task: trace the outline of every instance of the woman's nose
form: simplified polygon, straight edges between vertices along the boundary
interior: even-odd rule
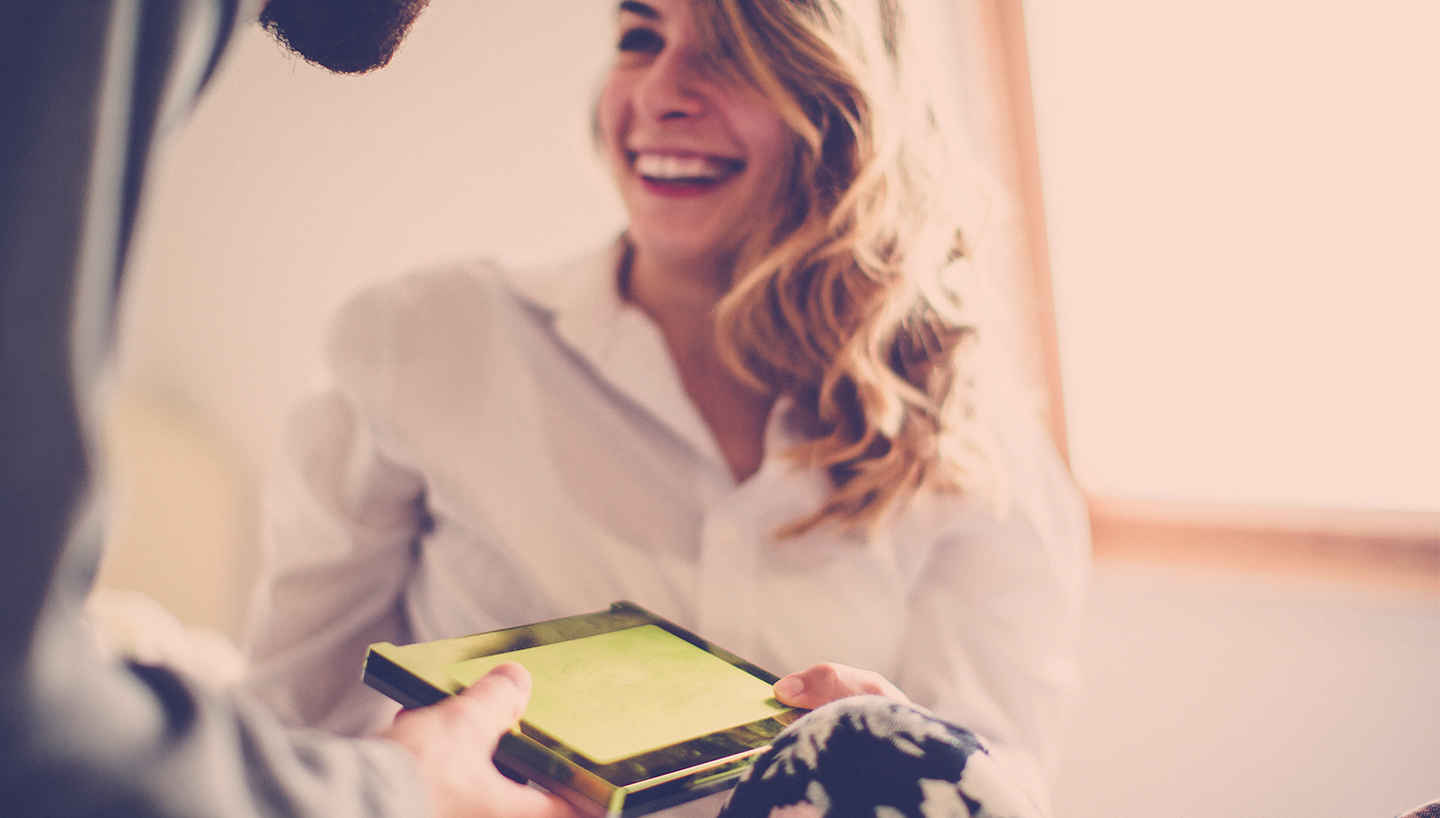
[[[642,115],[655,120],[667,120],[699,116],[704,111],[707,80],[703,68],[697,59],[680,49],[663,51],[651,64],[635,90],[635,105]]]

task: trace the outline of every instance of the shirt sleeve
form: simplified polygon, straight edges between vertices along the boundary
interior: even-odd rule
[[[419,539],[428,526],[422,477],[391,462],[375,448],[369,427],[348,397],[338,388],[302,405],[292,418],[283,463],[268,500],[268,566],[258,592],[248,651],[251,663],[244,687],[290,724],[319,727],[345,735],[363,735],[384,726],[399,706],[359,682],[367,647],[377,641],[412,642],[402,597],[413,570]]]
[[[242,695],[208,689],[167,668],[100,661],[79,616],[59,595],[51,597],[23,682],[7,672],[4,743],[0,743],[0,793],[8,816],[235,816],[239,818],[346,815],[394,818],[421,818],[430,814],[429,801],[414,761],[400,745],[383,739],[343,739],[312,731],[285,729],[265,709]]]
[[[1089,571],[1089,527],[1083,499],[1050,444],[1038,431],[1022,444],[1005,439],[1006,485],[999,514],[971,511],[955,522],[932,547],[912,595],[910,617],[897,684],[915,700],[980,735],[996,760],[1030,795],[1041,815],[1049,815],[1048,780],[1054,775],[1065,708],[1077,678],[1076,654],[1081,606]]]

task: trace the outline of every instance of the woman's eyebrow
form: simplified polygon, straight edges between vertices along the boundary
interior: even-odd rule
[[[659,19],[660,15],[658,11],[653,7],[637,0],[623,0],[619,5],[619,12],[629,12],[650,20]]]

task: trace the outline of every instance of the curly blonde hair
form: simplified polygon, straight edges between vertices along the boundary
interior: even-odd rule
[[[933,111],[902,72],[907,52],[898,0],[695,0],[693,7],[700,34],[721,66],[768,97],[797,137],[788,205],[757,232],[716,315],[718,349],[732,368],[756,389],[790,397],[808,425],[808,440],[789,455],[828,472],[834,488],[819,509],[783,528],[780,537],[798,535],[830,522],[847,529],[870,529],[922,487],[971,492],[989,481],[990,463],[979,418],[974,359],[977,331],[955,289],[944,286],[946,270],[969,255],[944,194],[945,152]]]

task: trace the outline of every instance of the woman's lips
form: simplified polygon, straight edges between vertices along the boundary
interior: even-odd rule
[[[640,177],[646,188],[662,195],[681,195],[700,192],[711,188],[744,170],[744,162],[737,159],[701,154],[681,154],[650,151],[636,151],[631,154],[631,166],[636,175]]]

